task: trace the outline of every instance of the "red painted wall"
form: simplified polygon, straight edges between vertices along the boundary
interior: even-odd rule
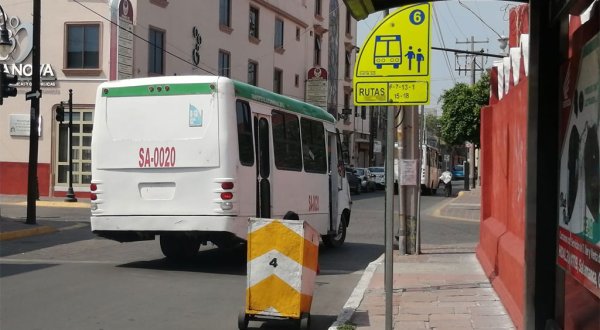
[[[524,78],[515,86],[510,86],[510,93],[494,104],[481,110],[481,150],[482,184],[480,240],[477,250],[477,255],[485,272],[502,301],[517,328],[523,328],[524,294],[524,240],[526,172],[527,104],[528,80]]]
[[[8,162],[0,162],[0,194],[15,195],[27,195],[28,175],[28,163]],[[50,196],[50,164],[46,163],[38,163],[37,173],[39,192],[40,196]]]
[[[523,62],[520,63],[521,79],[516,86],[510,85],[508,94],[499,99],[496,67],[491,72],[491,92],[490,105],[481,110],[481,148],[482,186],[480,240],[477,250],[477,257],[517,328],[522,329],[524,325],[525,273],[524,263],[526,164],[527,112],[527,94],[528,82],[523,70]],[[558,287],[558,292],[565,292],[557,303],[564,306],[564,311],[558,311],[556,320],[563,329],[600,329],[600,300],[568,274],[565,274],[564,291]],[[590,20],[582,25],[577,17],[572,18],[570,28],[569,52],[571,65],[576,67],[579,60],[579,52],[583,43],[600,30],[600,7],[597,7]],[[518,46],[518,36],[528,31],[528,8],[524,5],[510,10],[510,47]],[[590,4],[589,0],[580,0],[575,5],[583,8],[585,3]],[[568,90],[573,90],[575,78],[572,74],[571,79]],[[564,126],[560,134],[564,136]],[[567,102],[566,112],[570,109]]]

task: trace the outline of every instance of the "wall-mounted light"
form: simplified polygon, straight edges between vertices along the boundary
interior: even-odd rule
[[[352,113],[352,109],[348,108],[342,108],[342,112],[339,114],[339,118],[343,118],[344,120],[348,120],[349,117]]]

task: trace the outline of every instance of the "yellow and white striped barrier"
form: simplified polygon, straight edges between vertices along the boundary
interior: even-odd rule
[[[249,221],[249,232],[247,240],[247,279],[246,302],[246,314],[254,316],[268,316],[285,317],[299,319],[301,314],[310,312],[318,264],[319,233],[307,223],[301,220],[287,220],[252,218]]]

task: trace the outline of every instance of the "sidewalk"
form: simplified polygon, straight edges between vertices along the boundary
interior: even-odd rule
[[[444,252],[428,253],[425,248],[422,255],[399,255],[398,251],[394,249],[393,264],[393,329],[411,330],[418,329],[516,329],[494,290],[482,270],[474,252],[462,252],[464,248],[458,247]],[[364,330],[385,330],[385,316],[384,255],[368,266],[354,291],[337,320],[329,329],[333,330],[345,324]],[[465,221],[479,221],[480,186],[469,191],[462,192],[434,213],[435,216]]]
[[[73,226],[73,221],[65,221],[56,214],[58,208],[68,208],[89,209],[90,205],[88,199],[82,199],[77,202],[65,202],[63,198],[42,198],[36,202],[36,224],[26,224],[26,216],[27,200],[26,196],[0,195],[0,241],[15,239],[57,232]]]

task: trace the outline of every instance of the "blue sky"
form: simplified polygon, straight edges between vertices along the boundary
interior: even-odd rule
[[[489,41],[485,43],[476,43],[474,47],[476,51],[483,49],[486,53],[499,54],[503,53],[498,43],[499,36],[508,36],[509,31],[508,14],[511,7],[519,6],[519,3],[503,1],[489,1],[462,0],[460,1],[447,1],[431,2],[433,9],[431,16],[432,21],[431,28],[431,45],[434,47],[470,50],[470,44],[465,43],[473,36],[476,41]],[[425,108],[438,108],[438,115],[442,114],[437,102],[443,91],[452,88],[457,82],[471,83],[471,72],[460,72],[455,70],[458,65],[454,52],[446,52],[438,50],[431,50],[431,87],[430,104]],[[357,45],[361,47],[371,31],[384,16],[383,11],[371,15],[366,19],[358,22]],[[487,68],[491,67],[495,58],[484,58],[483,66]],[[465,57],[461,57],[458,62],[465,68]],[[476,80],[479,79],[480,72],[476,72]],[[390,9],[391,13],[396,9]],[[480,57],[477,63],[481,63]]]

